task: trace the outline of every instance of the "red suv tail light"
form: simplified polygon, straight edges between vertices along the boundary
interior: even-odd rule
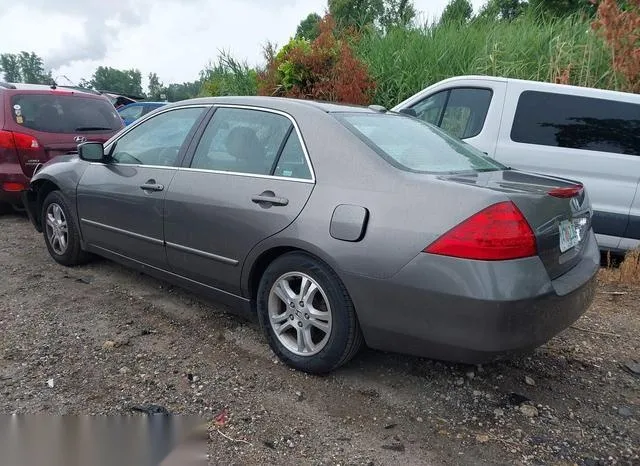
[[[493,261],[498,260],[508,260],[533,256],[537,254],[537,249],[535,236],[529,224],[519,209],[510,201],[505,201],[491,206],[481,211],[464,221],[442,236],[423,251],[428,253],[469,259]]]
[[[40,148],[40,146],[37,139],[27,134],[0,130],[0,148],[24,150],[36,150]]]

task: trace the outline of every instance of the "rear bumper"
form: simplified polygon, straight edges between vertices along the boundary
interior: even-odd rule
[[[29,187],[29,179],[22,173],[7,172],[1,169],[7,167],[5,164],[0,167],[0,202],[4,203],[8,203],[16,205],[21,205],[21,191],[6,191],[4,188],[5,183],[19,183],[26,187]]]
[[[470,364],[482,363],[531,350],[545,343],[574,322],[589,308],[594,296],[600,257],[594,234],[590,232],[583,259],[567,273],[552,281],[538,258],[501,262],[465,261],[421,253],[390,280],[375,280],[351,276],[345,277],[345,281],[354,301],[367,344],[372,348]]]

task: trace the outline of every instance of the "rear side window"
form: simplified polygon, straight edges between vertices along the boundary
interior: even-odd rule
[[[535,91],[525,91],[520,96],[511,132],[511,139],[516,142],[540,145],[635,155],[640,155],[640,104],[635,104],[610,100]]]
[[[191,168],[249,174],[270,175],[285,139],[289,135],[293,125],[287,117],[267,111],[221,107],[217,109],[212,119],[205,130],[192,160]]]
[[[336,114],[337,118],[379,154],[393,165],[406,171],[429,173],[456,173],[501,170],[505,167],[471,146],[420,120],[395,114]]]
[[[412,107],[416,112],[418,116],[422,120],[440,127],[449,134],[460,139],[470,138],[476,136],[482,131],[492,98],[492,93],[491,89],[475,88],[455,88],[433,94]]]
[[[14,95],[11,100],[11,110],[15,122],[23,127],[38,131],[53,133],[102,132],[110,132],[118,130],[123,126],[116,110],[107,100],[82,97],[75,95],[37,94],[24,94],[22,95]]]

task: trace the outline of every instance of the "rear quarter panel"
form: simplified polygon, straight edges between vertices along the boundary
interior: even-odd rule
[[[307,250],[325,260],[339,275],[343,273],[385,279],[394,275],[440,235],[467,217],[492,203],[507,199],[503,194],[440,180],[434,176],[413,174],[394,168],[329,115],[319,118],[297,117],[316,175],[316,186],[306,206],[295,222],[278,234],[258,244],[250,254],[243,275],[244,291],[248,290],[248,279],[251,265],[261,253],[278,246],[291,246]],[[341,204],[357,205],[368,209],[369,217],[364,237],[356,242],[337,240],[330,235],[330,222],[335,208]],[[331,144],[326,143],[330,134]]]

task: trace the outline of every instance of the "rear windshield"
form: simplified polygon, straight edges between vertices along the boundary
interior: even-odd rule
[[[344,124],[385,159],[395,166],[406,171],[437,174],[502,170],[506,167],[467,144],[448,135],[434,126],[417,119],[397,114],[382,114],[344,113],[335,115]]]
[[[122,121],[114,107],[107,100],[90,98],[73,95],[39,94],[14,95],[11,102],[14,121],[20,125],[33,130],[52,133],[105,132],[114,132],[123,126]]]

